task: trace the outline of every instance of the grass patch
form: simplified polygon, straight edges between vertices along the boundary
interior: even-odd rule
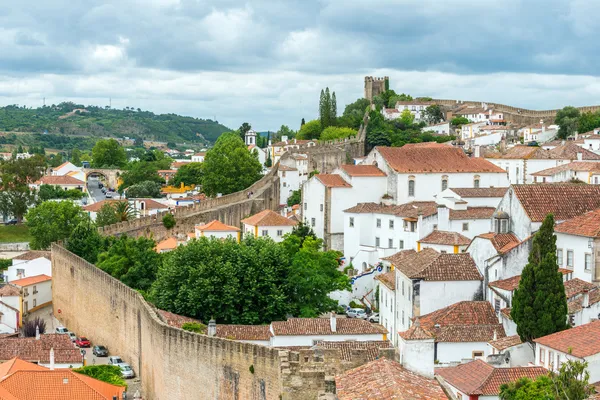
[[[0,225],[0,243],[23,242],[28,242],[32,239],[29,233],[28,227],[22,223],[17,225]]]

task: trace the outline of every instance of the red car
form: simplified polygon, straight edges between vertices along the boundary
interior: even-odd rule
[[[77,346],[81,348],[86,347],[90,347],[91,343],[90,342],[87,338],[83,337],[78,337],[75,342],[76,346]]]

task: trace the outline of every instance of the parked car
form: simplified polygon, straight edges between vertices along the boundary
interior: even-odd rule
[[[353,318],[366,319],[367,315],[364,309],[358,308],[352,308],[348,310],[346,314],[348,318]]]
[[[5,225],[16,225],[18,221],[16,219],[12,219],[10,220],[5,222]]]
[[[125,364],[124,363],[120,356],[110,356],[108,360],[108,364],[113,365]]]
[[[120,367],[123,378],[127,379],[134,378],[135,376],[135,374],[133,370],[129,364],[125,363],[121,363],[117,365]]]
[[[76,339],[75,344],[79,347],[81,348],[86,347],[90,347],[91,345],[90,341],[85,337],[80,337]]]
[[[379,323],[380,319],[379,313],[372,313],[367,319],[369,322],[374,323]]]
[[[99,357],[107,357],[108,355],[108,350],[105,346],[99,345],[97,345],[93,347],[92,352],[95,355]]]
[[[71,342],[75,342],[77,338],[75,333],[73,332],[67,332],[67,335],[70,337],[71,341]]]
[[[106,194],[105,192],[105,197],[107,198],[111,198],[113,197],[113,193],[111,192],[107,192]]]
[[[60,334],[68,334],[68,332],[69,332],[67,328],[60,326],[55,329],[55,333]]]

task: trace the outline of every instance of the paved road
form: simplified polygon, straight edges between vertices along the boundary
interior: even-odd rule
[[[107,198],[106,197],[105,195],[98,186],[98,179],[94,177],[90,177],[88,180],[88,192],[93,199],[93,202],[98,202],[103,200]],[[120,198],[117,193],[114,193],[114,195],[113,199],[118,199]]]

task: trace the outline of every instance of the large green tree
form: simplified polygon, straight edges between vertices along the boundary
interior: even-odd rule
[[[585,112],[581,114],[578,120],[578,124],[577,129],[578,132],[583,133],[591,131],[596,128],[600,127],[600,111],[593,112],[595,113],[589,112]]]
[[[115,365],[89,365],[79,368],[73,369],[73,372],[79,373],[110,384],[118,386],[128,386],[123,378],[120,367]]]
[[[319,138],[323,130],[320,120],[311,120],[303,125],[298,133],[297,138],[304,140],[311,140]]]
[[[76,148],[72,150],[71,155],[71,163],[75,165],[76,166],[81,167],[82,163],[81,162],[81,151],[77,148]]]
[[[127,155],[125,149],[114,139],[99,139],[92,150],[92,166],[96,168],[103,168],[114,167],[121,168],[125,166],[127,162]]]
[[[224,195],[243,190],[247,188],[262,177],[262,166],[258,160],[257,155],[250,152],[244,143],[234,131],[220,136],[213,148],[206,152],[203,169],[202,185],[204,193],[210,196],[214,196],[220,193]]]
[[[144,181],[133,185],[127,188],[126,193],[126,198],[160,198],[162,185],[156,182],[150,181]]]
[[[76,227],[82,222],[87,220],[88,217],[79,206],[70,201],[63,201],[57,202],[49,201],[42,203],[35,207],[30,209],[25,216],[27,225],[32,238],[30,245],[32,249],[47,249],[51,243],[68,238]]]
[[[568,137],[573,135],[577,131],[579,119],[581,114],[577,108],[571,106],[567,106],[562,109],[558,111],[555,119],[555,123],[559,125],[558,137],[562,139],[566,139]]]
[[[556,251],[556,237],[554,233],[554,220],[553,215],[549,213],[544,220],[538,232],[534,235],[527,265],[523,269],[518,288],[513,297],[511,316],[517,327],[517,331],[522,341],[531,343],[534,339],[560,331],[567,328],[567,301],[564,289],[562,274],[558,270]]]
[[[248,131],[251,130],[251,126],[248,122],[244,122],[238,129],[238,131],[237,131],[241,139],[245,141],[245,136]]]
[[[319,118],[321,126],[324,129],[336,123],[337,115],[337,103],[335,93],[331,94],[328,87],[326,89],[321,91],[319,103]]]
[[[66,242],[66,246],[68,250],[91,263],[95,263],[97,261],[98,255],[102,250],[104,246],[104,239],[98,232],[96,225],[88,220],[86,220],[81,222],[74,228]]]
[[[134,239],[124,235],[113,240],[107,250],[98,255],[98,259],[97,266],[114,277],[120,280],[130,287],[144,291],[148,290],[156,278],[156,272],[161,262],[161,255],[154,250],[156,243],[154,240],[143,237]]]
[[[96,214],[96,218],[95,222],[98,227],[102,227],[120,222],[118,217],[116,213],[114,205],[110,203],[105,203]]]
[[[338,118],[337,125],[349,127],[353,129],[358,129],[361,125],[363,123],[363,119],[367,111],[370,104],[369,100],[362,98],[352,103],[348,104],[345,108],[342,116]]]
[[[180,167],[179,168],[173,178],[169,182],[170,185],[177,187],[179,187],[182,183],[186,186],[192,185],[193,186],[201,184],[203,173],[203,163],[193,162],[192,163],[188,163]]]
[[[439,105],[435,104],[431,105],[426,108],[424,114],[425,118],[429,124],[435,124],[439,122],[444,120],[444,116],[442,111]]]
[[[149,181],[164,185],[165,181],[157,172],[159,169],[155,162],[141,161],[137,161],[130,164],[127,171],[123,172],[121,176],[121,183],[119,186],[119,191],[122,191],[130,186]]]
[[[342,127],[330,126],[323,130],[319,139],[322,140],[329,140],[342,139],[354,136],[356,136],[357,132],[356,130],[346,127]]]
[[[43,175],[46,165],[44,157],[37,155],[27,159],[13,159],[6,161],[0,163],[0,211],[6,216],[13,216],[20,222],[27,211],[29,207],[33,206],[36,201],[35,191],[30,188],[29,184],[36,181]]]

